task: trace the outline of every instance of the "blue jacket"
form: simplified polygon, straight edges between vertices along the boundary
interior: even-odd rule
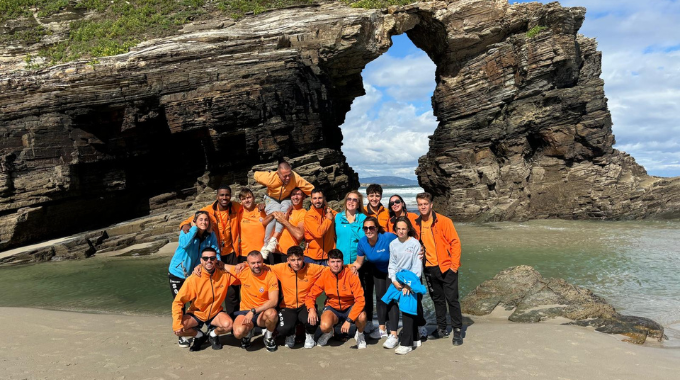
[[[341,212],[336,215],[335,220],[336,244],[336,248],[343,252],[344,264],[346,265],[351,264],[356,260],[358,243],[361,238],[365,236],[363,230],[363,223],[367,216],[357,212],[354,223],[351,223],[347,220],[345,212]]]
[[[217,239],[213,231],[201,241],[197,236],[198,227],[194,226],[186,233],[180,230],[179,244],[173,256],[169,266],[169,273],[177,277],[185,279],[191,274],[195,266],[199,264],[201,252],[205,247],[211,247],[215,249],[217,253],[217,259],[221,260]]]
[[[386,304],[388,304],[393,301],[398,302],[399,308],[404,314],[417,315],[418,303],[417,297],[412,293],[405,295],[397,289],[392,283],[381,300]],[[400,270],[396,275],[397,281],[410,287],[413,292],[420,294],[424,294],[426,290],[425,286],[421,283],[420,279],[414,273],[407,270]]]

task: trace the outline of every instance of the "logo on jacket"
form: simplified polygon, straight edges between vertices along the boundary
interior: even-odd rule
[[[262,287],[260,287],[259,290],[260,293],[263,293],[264,292],[264,288]]]

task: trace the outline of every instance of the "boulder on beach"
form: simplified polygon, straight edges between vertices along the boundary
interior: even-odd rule
[[[529,323],[560,317],[573,320],[567,324],[575,324],[581,326],[590,326],[601,332],[626,335],[629,343],[643,344],[648,337],[660,340],[666,339],[663,326],[647,318],[621,315],[603,298],[596,295],[588,289],[571,284],[560,278],[544,278],[531,266],[522,265],[505,269],[491,279],[483,282],[461,300],[462,313],[473,315],[487,315],[499,306],[514,312],[507,318],[511,321]]]

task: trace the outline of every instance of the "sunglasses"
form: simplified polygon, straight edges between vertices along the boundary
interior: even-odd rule
[[[358,198],[347,198],[347,201],[350,202],[358,202]]]
[[[204,256],[200,258],[204,261],[215,261],[217,260],[216,256],[210,256],[206,257]]]
[[[389,204],[389,206],[391,206],[395,204],[397,204],[397,205],[402,203],[402,201],[398,199],[394,201],[390,201]]]
[[[364,226],[363,229],[365,231],[375,231],[377,230],[376,226]]]

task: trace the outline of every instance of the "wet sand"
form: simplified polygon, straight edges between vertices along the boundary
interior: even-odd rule
[[[197,378],[210,379],[241,378],[258,379],[262,378],[291,379],[321,378],[325,380],[369,378],[378,379],[445,379],[454,378],[477,379],[493,378],[508,379],[665,379],[676,378],[680,367],[680,350],[662,348],[654,342],[639,346],[621,342],[618,337],[599,333],[590,329],[553,323],[519,324],[509,322],[500,315],[473,318],[474,323],[467,328],[464,346],[452,347],[450,339],[430,341],[406,356],[399,356],[370,340],[367,350],[356,350],[353,339],[343,343],[331,339],[331,346],[310,349],[279,347],[278,352],[270,353],[263,348],[261,337],[255,338],[250,351],[243,351],[232,337],[222,338],[226,345],[220,352],[208,348],[197,353],[178,347],[172,334],[170,317],[159,317],[92,314],[18,308],[0,308],[0,330],[3,337],[0,347],[1,379],[164,379]]]

